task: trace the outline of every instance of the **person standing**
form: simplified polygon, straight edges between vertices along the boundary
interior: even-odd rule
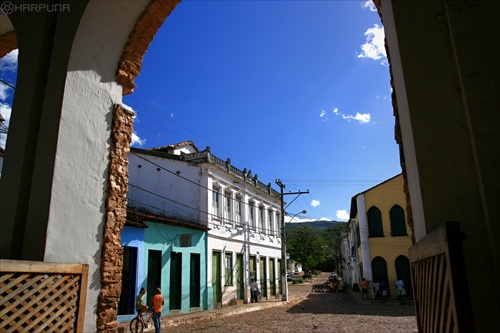
[[[147,312],[148,311],[148,307],[145,303],[145,298],[146,288],[142,287],[137,297],[136,298],[136,308],[138,315],[139,318],[142,318],[143,313]]]
[[[365,278],[362,278],[361,285],[363,297],[363,298],[365,301],[368,297],[368,293],[369,285],[368,280],[367,282]]]
[[[379,284],[376,280],[376,282],[374,282],[373,286],[375,297],[377,297],[381,295],[380,288],[380,282]]]
[[[396,289],[397,287],[397,292],[399,301],[402,301],[402,297],[404,296],[404,284],[401,278],[399,278],[395,283]]]
[[[380,291],[383,298],[384,296],[384,298],[388,296],[388,288],[385,282],[382,280],[380,284]]]
[[[257,282],[252,277],[250,286],[251,292],[251,303],[253,300],[256,304],[258,302],[258,298],[259,292]]]
[[[162,307],[164,304],[164,299],[162,295],[161,294],[161,290],[160,288],[156,288],[152,300],[153,318],[153,322],[155,329],[155,333],[160,333],[161,331],[161,321]]]

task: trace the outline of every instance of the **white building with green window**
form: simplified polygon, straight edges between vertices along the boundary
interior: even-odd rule
[[[343,262],[348,274],[347,279],[359,285],[362,278],[366,279],[372,287],[375,282],[388,284],[390,295],[396,295],[396,290],[394,286],[395,281],[399,278],[403,279],[407,290],[411,290],[411,282],[408,250],[412,245],[410,234],[411,229],[407,222],[406,204],[406,197],[404,193],[404,182],[402,173],[391,178],[371,188],[352,197],[350,211],[349,232],[344,238]],[[370,288],[370,297],[374,297],[373,288]]]
[[[252,277],[259,283],[262,299],[280,298],[281,231],[280,226],[280,193],[273,189],[270,184],[260,182],[257,175],[246,169],[241,170],[231,165],[230,159],[223,160],[211,154],[209,146],[201,152],[191,141],[181,143],[157,148],[143,149],[132,148],[129,157],[130,184],[127,196],[129,207],[141,207],[158,214],[185,221],[190,221],[207,227],[207,245],[206,272],[207,282],[206,295],[209,309],[233,304],[250,302],[249,284]]]

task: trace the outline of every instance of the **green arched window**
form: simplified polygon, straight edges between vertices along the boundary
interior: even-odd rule
[[[390,213],[391,236],[406,236],[407,234],[405,217],[405,213],[403,209],[399,205],[395,205],[391,208]]]
[[[380,210],[377,207],[373,206],[368,210],[367,214],[369,233],[369,237],[384,237],[382,218]]]

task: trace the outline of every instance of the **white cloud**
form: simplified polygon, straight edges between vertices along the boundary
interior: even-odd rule
[[[7,99],[9,92],[11,89],[10,87],[2,83],[0,83],[0,101],[5,101]]]
[[[369,123],[371,118],[370,114],[366,113],[365,114],[361,114],[357,112],[355,116],[350,116],[342,115],[342,118],[348,120],[348,121],[352,120],[356,120],[359,121],[360,124]]]
[[[336,215],[337,219],[343,220],[347,220],[349,219],[349,215],[346,210],[338,210],[337,212],[336,210]]]
[[[354,120],[359,121],[360,124],[370,123],[371,115],[368,113],[360,114],[358,111],[355,116],[350,115],[346,115],[340,112],[338,108],[333,108],[332,112],[335,116],[339,116],[343,119],[349,121]]]
[[[134,120],[137,116],[137,114],[135,110],[130,106],[122,102],[122,106],[123,108],[128,110],[134,113],[133,119],[134,117]]]
[[[12,110],[10,105],[6,103],[0,103],[0,113],[5,120],[2,124],[1,126],[2,130],[8,128],[9,126],[11,115]],[[6,143],[7,135],[6,133],[0,133],[0,146],[4,148]]]
[[[146,139],[142,139],[138,136],[136,132],[133,132],[132,135],[132,139],[131,146],[135,146],[136,145],[140,147],[146,143]]]
[[[289,216],[285,216],[285,223],[295,223],[310,222],[317,221],[317,219],[306,218],[302,218],[299,216],[294,217],[293,221],[290,221],[291,217]]]
[[[0,67],[3,71],[7,70],[12,71],[17,71],[18,57],[18,49],[15,49],[7,54],[2,58],[0,58]]]
[[[361,3],[362,10],[363,9],[368,9],[373,12],[376,12],[377,10],[377,9],[374,3],[373,4],[373,0],[366,0],[366,1]]]
[[[376,60],[381,60],[381,64],[386,65],[388,64],[384,41],[385,35],[383,27],[382,27],[375,23],[374,27],[368,29],[364,34],[366,38],[366,43],[361,46],[362,52],[356,57],[362,59],[366,58]]]
[[[142,146],[146,143],[146,139],[142,139],[138,136],[137,132],[134,131],[132,134],[132,139],[131,146]],[[140,120],[137,118],[137,114],[135,110],[130,106],[122,102],[122,107],[134,113],[133,119],[134,117],[134,122],[138,122]]]
[[[16,49],[7,54],[2,58],[0,58],[0,72],[5,73],[5,75],[13,75],[17,72],[18,58],[18,50]],[[4,83],[0,83],[0,101],[4,101],[8,98],[9,94],[13,93],[13,89]],[[2,79],[6,81],[4,75],[2,75]],[[8,84],[12,84],[12,82],[7,82]]]
[[[312,200],[311,202],[311,206],[316,207],[320,205],[320,201],[318,200]]]

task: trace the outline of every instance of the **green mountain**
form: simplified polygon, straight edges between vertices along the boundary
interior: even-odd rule
[[[315,231],[320,232],[326,229],[337,226],[337,225],[346,223],[348,222],[336,221],[324,221],[323,220],[319,221],[305,222],[300,222],[286,223],[286,230],[289,231],[293,230],[298,227],[301,226],[308,226],[314,229]]]

